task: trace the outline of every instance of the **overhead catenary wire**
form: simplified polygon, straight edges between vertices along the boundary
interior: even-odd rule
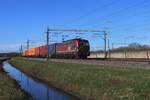
[[[97,7],[96,9],[92,10],[88,13],[85,14],[85,15],[78,17],[80,18],[78,18],[74,20],[78,20],[82,19],[82,17],[91,15],[91,14],[96,12],[97,11],[98,11]],[[115,3],[117,3],[119,2],[115,0],[105,5],[104,4],[103,7],[104,7],[112,5]],[[105,31],[91,31],[94,32],[104,32],[105,34]],[[79,31],[74,30],[74,31],[79,32]],[[82,31],[82,32],[86,32],[84,31],[86,30]],[[65,31],[64,29],[63,31]],[[89,32],[91,32],[90,30]],[[70,23],[69,22],[69,24],[70,24]],[[63,26],[64,26],[64,25],[63,24]],[[70,31],[70,30],[69,29],[69,31]],[[105,35],[104,34],[104,36],[105,36]],[[106,51],[106,50],[105,49],[105,51]],[[102,7],[102,6],[101,6],[101,7]]]
[[[84,15],[82,17],[77,18],[77,19],[73,20],[72,23],[70,22],[70,23],[68,23],[69,26],[70,24],[78,22],[80,20],[84,18],[87,18],[88,17],[88,15],[91,15],[92,13],[96,13],[98,11],[98,9],[96,10],[96,9],[90,11],[92,11]],[[140,3],[144,3],[145,2],[145,0],[141,2],[139,2],[126,8],[125,8],[126,11],[127,9],[134,7]],[[119,9],[119,11],[116,12],[114,12],[108,15],[106,15],[110,17],[112,16],[112,14],[119,13],[119,12],[122,12],[122,9]],[[113,1],[113,2],[110,3],[111,5],[113,5],[113,3],[117,3]],[[65,26],[65,24],[64,25],[61,25],[62,27]],[[107,6],[104,6],[106,8]],[[81,26],[86,24],[83,24]],[[96,12],[93,11],[96,11]],[[116,0],[115,0],[116,1]],[[117,1],[118,2],[118,1]],[[112,4],[111,3],[112,3]],[[109,5],[109,4],[108,5]],[[124,10],[124,9],[123,9]],[[99,10],[100,11],[100,10]]]
[[[145,1],[147,0],[143,0],[140,2],[136,3],[132,5],[130,5],[127,7],[119,9],[118,10],[107,15],[104,15],[108,17],[105,17],[99,18],[101,23],[104,21],[108,20],[107,19],[117,15],[124,12],[125,11],[127,11],[132,8],[136,8],[140,6],[137,6],[141,4],[144,5],[142,4],[150,5]],[[92,25],[94,24],[89,24],[92,26],[96,26],[100,24],[98,23],[96,24]],[[88,23],[80,24],[80,26],[83,26],[89,23],[88,21]]]
[[[136,8],[136,5],[140,4],[146,1],[139,2],[133,5],[131,5],[125,8],[125,10],[129,9],[133,7],[133,8]],[[122,10],[124,10],[124,9],[119,9],[119,11],[115,12],[112,13],[111,16],[108,17],[111,17],[114,16],[115,13],[118,14],[120,12],[122,13]],[[113,15],[112,15],[113,14]]]
[[[69,22],[67,23],[69,24],[63,24],[58,26],[60,27],[64,27],[69,25],[73,23],[75,23],[82,20],[83,19],[88,17],[89,16],[90,16],[95,13],[100,11],[101,9],[99,8],[104,8],[114,5],[114,4],[119,2],[121,0],[116,0],[118,1],[114,0],[110,2],[99,7],[95,8],[84,14],[74,19]]]
[[[137,22],[148,22],[149,21],[149,16],[148,15],[150,15],[149,11],[150,12],[150,10],[147,10],[139,14],[139,13],[136,13],[136,14],[134,13],[133,15],[126,15],[127,18],[134,19],[134,21],[137,21]],[[122,24],[121,22],[118,21],[115,21],[115,23],[116,24],[115,27],[120,27],[121,28],[121,26],[124,28],[126,26],[128,27],[130,25],[134,26],[134,30],[135,28],[138,28],[137,26],[140,26],[140,24],[142,25],[142,23],[139,24],[140,23],[136,24],[131,22],[131,21],[129,25],[129,22],[125,24]],[[135,19],[136,16],[142,16],[142,18],[141,19],[139,18],[139,19]],[[119,23],[117,24],[117,23]],[[145,14],[146,14],[146,15]],[[146,17],[147,17],[147,18]],[[146,19],[145,19],[146,18]],[[139,20],[140,19],[140,20]],[[147,23],[148,24],[148,23]],[[145,24],[146,25],[146,24]],[[136,27],[135,27],[136,26]]]
[[[82,18],[81,19],[79,18],[78,20],[81,20]],[[109,17],[115,16],[113,15]],[[115,14],[114,12],[113,14]],[[128,9],[129,9],[129,8],[128,7]],[[90,13],[89,14],[90,16]],[[117,13],[116,12],[116,14],[117,14]],[[85,17],[84,16],[84,18],[85,18]]]

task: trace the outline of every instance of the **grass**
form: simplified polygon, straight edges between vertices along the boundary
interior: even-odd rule
[[[150,98],[150,70],[137,69],[119,68],[107,68],[104,66],[96,66],[88,65],[72,64],[58,63],[54,62],[38,61],[32,61],[24,60],[20,58],[13,58],[11,61],[12,64],[24,72],[31,76],[41,80],[56,87],[63,89],[63,90],[74,94],[80,96],[85,100],[89,99],[96,100],[116,100],[120,99],[125,100],[149,100]]]
[[[19,88],[17,85],[17,83],[13,80],[9,78],[6,74],[6,72],[5,74],[1,67],[1,63],[0,65],[0,100],[28,100],[29,99],[26,93],[25,93],[20,89]],[[3,59],[1,58],[0,58],[1,61]]]

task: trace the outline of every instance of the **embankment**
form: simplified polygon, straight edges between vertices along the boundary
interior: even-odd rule
[[[112,67],[106,68],[106,66],[100,66],[102,67],[92,65],[74,64],[69,64],[54,62],[48,61],[50,62],[42,61],[34,61],[26,60],[19,58],[13,58],[10,63],[14,66],[27,74],[48,84],[63,90],[69,93],[76,95],[80,97],[84,100],[92,99],[93,100],[102,100],[106,99],[109,100],[124,99],[128,99],[141,100],[150,99],[150,70],[139,69],[119,68],[114,68]]]
[[[2,66],[2,62],[8,59],[9,58],[0,58],[0,100],[29,100],[29,99],[28,95],[21,90],[17,84],[17,82],[13,80],[9,77],[8,77],[4,71],[3,72]]]

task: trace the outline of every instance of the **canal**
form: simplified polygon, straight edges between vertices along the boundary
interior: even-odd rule
[[[33,100],[79,100],[74,97],[68,94],[63,92],[50,87],[43,83],[36,81],[30,77],[23,73],[22,72],[11,65],[7,62],[7,61],[3,63],[3,67],[4,71],[6,71],[9,76],[13,79],[17,81],[17,82],[23,90],[27,92],[27,93],[31,95]]]

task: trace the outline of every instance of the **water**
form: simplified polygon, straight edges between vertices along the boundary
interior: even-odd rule
[[[9,73],[6,73],[12,78],[16,80],[23,90],[30,94],[34,100],[78,100],[73,97],[63,92],[59,91],[44,84],[36,81],[26,75],[17,69],[15,68],[7,62],[4,62],[3,65],[4,70]]]

